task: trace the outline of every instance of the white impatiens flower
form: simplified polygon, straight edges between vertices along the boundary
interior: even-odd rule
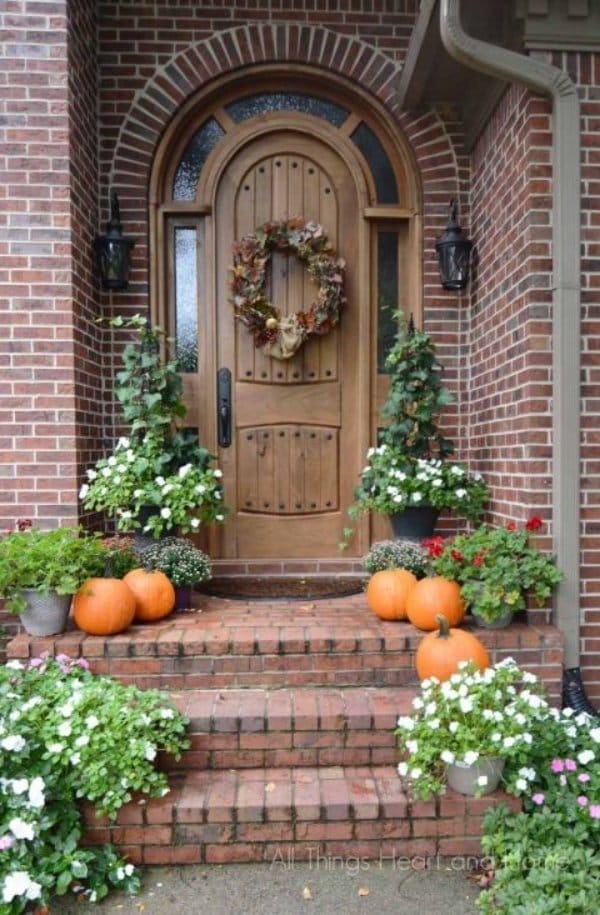
[[[536,773],[534,769],[530,767],[521,767],[518,772],[519,776],[529,781],[533,781],[536,777]]]
[[[162,491],[162,495],[166,495],[174,489],[174,485],[170,483],[166,483],[162,488],[161,493]]]
[[[78,737],[75,741],[75,746],[80,748],[88,744],[90,739],[89,735],[85,734]]]
[[[467,494],[467,490],[463,488],[459,488],[455,490],[455,494],[457,498],[461,499],[464,498]]]
[[[600,727],[595,728],[591,729],[590,728],[589,735],[595,743],[600,743]]]
[[[10,735],[4,738],[0,741],[0,745],[4,750],[19,752],[25,747],[26,743],[25,739],[19,735]]]
[[[422,774],[422,770],[420,768],[416,767],[410,771],[410,778],[413,780],[418,780]]]
[[[504,738],[503,742],[503,746],[508,749],[509,748],[513,747],[515,743],[515,738],[511,736],[508,736]]]
[[[222,476],[223,475],[221,470],[219,469],[215,469],[213,472],[213,476],[217,478],[221,478]]]
[[[448,764],[453,764],[456,758],[454,753],[451,751],[446,749],[441,752],[440,757],[442,761]]]
[[[16,795],[20,795],[24,793],[28,790],[29,784],[28,779],[25,778],[21,779],[13,779],[10,783],[12,791]]]
[[[583,765],[587,765],[590,762],[595,759],[595,755],[593,751],[589,750],[582,750],[577,756],[578,761]]]
[[[520,778],[516,780],[515,785],[516,789],[520,791],[525,791],[529,788],[527,780],[523,779],[524,778]]]
[[[172,708],[162,708],[160,711],[160,717],[163,719],[173,719],[175,714]]]
[[[459,723],[455,721],[453,721],[449,723],[448,727],[449,731],[453,734],[457,732],[459,727]]]
[[[90,714],[85,720],[85,724],[88,729],[92,729],[98,726],[99,722],[96,716]]]
[[[224,516],[222,514],[218,514],[214,517],[217,522],[221,522],[224,520]]]
[[[488,785],[488,776],[484,774],[478,776],[476,782],[479,787],[484,787]]]
[[[64,745],[61,743],[56,742],[48,744],[48,751],[53,754],[58,754],[63,751]]]
[[[70,722],[66,721],[60,724],[57,729],[58,735],[62,737],[66,737],[70,736],[72,732],[72,728]]]
[[[167,519],[171,517],[171,509],[167,507],[163,507],[160,513],[162,518]]]
[[[412,740],[406,741],[406,746],[410,754],[416,754],[418,751],[418,745],[419,747],[418,741]]]
[[[463,758],[465,764],[470,766],[474,764],[479,758],[479,752],[472,750],[470,750],[465,753]]]
[[[414,503],[418,503],[422,501],[423,497],[422,493],[418,492],[414,492],[413,494],[412,492],[412,500]]]
[[[16,839],[23,839],[31,841],[35,838],[35,833],[33,825],[17,817],[16,818],[11,819],[8,825],[11,832],[12,832]]]
[[[45,784],[42,777],[36,776],[31,782],[29,787],[28,798],[29,805],[34,808],[39,809],[43,808],[45,804],[45,795],[44,790]]]
[[[82,484],[79,491],[79,498],[82,500],[86,498],[88,494],[89,490],[89,485],[87,484]]]
[[[188,475],[192,468],[192,466],[189,462],[188,464],[181,466],[178,471],[178,475],[181,479]]]
[[[473,710],[473,701],[471,697],[467,696],[468,697],[460,697],[459,702],[460,709],[463,714],[467,714]]]
[[[14,871],[7,875],[4,881],[2,889],[2,898],[5,903],[10,903],[17,897],[24,897],[28,900],[34,900],[40,897],[41,893],[41,885],[32,879],[26,871]]]
[[[155,760],[156,754],[156,748],[151,744],[147,744],[144,753],[146,760],[151,761]]]
[[[408,773],[408,764],[405,762],[400,762],[398,765],[398,774],[402,777],[406,777]]]
[[[98,475],[96,471],[92,469],[87,469],[86,473],[88,480],[93,481],[97,478],[97,474]]]

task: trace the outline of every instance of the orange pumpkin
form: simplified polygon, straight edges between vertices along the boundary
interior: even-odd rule
[[[410,592],[406,604],[406,610],[408,618],[417,628],[424,630],[433,630],[437,628],[436,617],[439,613],[446,617],[450,626],[456,626],[462,621],[465,615],[465,604],[460,592],[460,586],[457,582],[438,576],[421,579]]]
[[[165,574],[159,570],[147,571],[141,567],[130,571],[124,576],[123,580],[135,595],[135,621],[148,622],[161,619],[169,615],[173,611],[175,604],[175,591],[173,585]]]
[[[135,611],[135,598],[131,590],[122,580],[113,578],[90,578],[83,584],[74,596],[72,607],[75,623],[83,631],[92,635],[113,635],[123,631],[133,622]]]
[[[367,601],[370,608],[383,620],[391,620],[406,619],[406,602],[408,594],[417,583],[415,575],[406,569],[391,569],[378,571],[372,575],[367,587]]]
[[[487,649],[476,637],[466,630],[449,627],[447,619],[442,615],[438,615],[437,620],[439,631],[430,633],[423,637],[417,649],[415,660],[417,673],[421,680],[434,675],[440,681],[448,680],[458,670],[458,666],[461,661],[473,661],[482,670],[490,666],[491,662]]]

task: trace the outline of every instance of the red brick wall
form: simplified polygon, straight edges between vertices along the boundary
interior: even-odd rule
[[[99,331],[92,322],[98,311],[97,281],[91,274],[90,246],[97,223],[96,26],[92,3],[68,3],[68,20],[65,2],[4,4],[0,13],[5,49],[0,84],[6,114],[0,130],[0,163],[3,179],[0,188],[0,295],[6,304],[0,314],[4,330],[0,346],[9,368],[0,381],[2,400],[0,412],[0,518],[9,527],[19,517],[30,517],[41,527],[77,521],[78,449],[85,463],[98,442],[100,390]]]

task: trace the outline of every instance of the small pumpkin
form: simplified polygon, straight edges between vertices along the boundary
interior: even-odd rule
[[[459,669],[458,665],[462,661],[473,661],[482,671],[490,666],[491,662],[489,654],[486,648],[477,637],[464,629],[450,628],[447,620],[444,615],[439,614],[436,619],[439,630],[435,632],[431,632],[423,637],[417,649],[415,660],[417,674],[421,680],[434,675],[440,681],[448,680]]]
[[[135,596],[135,620],[141,622],[149,622],[161,619],[169,615],[173,611],[175,604],[175,591],[171,582],[165,574],[158,570],[148,571],[142,568],[136,568],[126,574],[123,579]]]
[[[408,619],[419,629],[431,631],[437,628],[436,618],[439,613],[445,616],[450,626],[456,626],[463,620],[466,610],[464,601],[461,595],[460,585],[456,582],[439,576],[420,579],[410,592],[407,599],[406,608]]]
[[[379,571],[373,574],[368,583],[366,596],[369,607],[383,620],[393,620],[406,619],[406,602],[408,594],[417,583],[416,575],[405,569],[390,569]]]
[[[133,593],[124,581],[114,578],[92,578],[85,581],[74,596],[72,606],[74,620],[79,629],[91,635],[112,635],[122,632],[130,626],[134,618],[136,604]]]

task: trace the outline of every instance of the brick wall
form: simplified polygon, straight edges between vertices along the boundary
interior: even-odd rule
[[[2,372],[0,423],[0,512],[4,524],[11,526],[17,517],[31,517],[40,527],[76,520],[75,390],[73,365],[71,204],[70,199],[70,134],[67,68],[66,2],[9,2],[0,9],[0,24],[3,34],[0,86],[4,115],[0,123],[0,255],[0,296],[3,301],[0,319],[3,325],[0,347],[8,372]]]

